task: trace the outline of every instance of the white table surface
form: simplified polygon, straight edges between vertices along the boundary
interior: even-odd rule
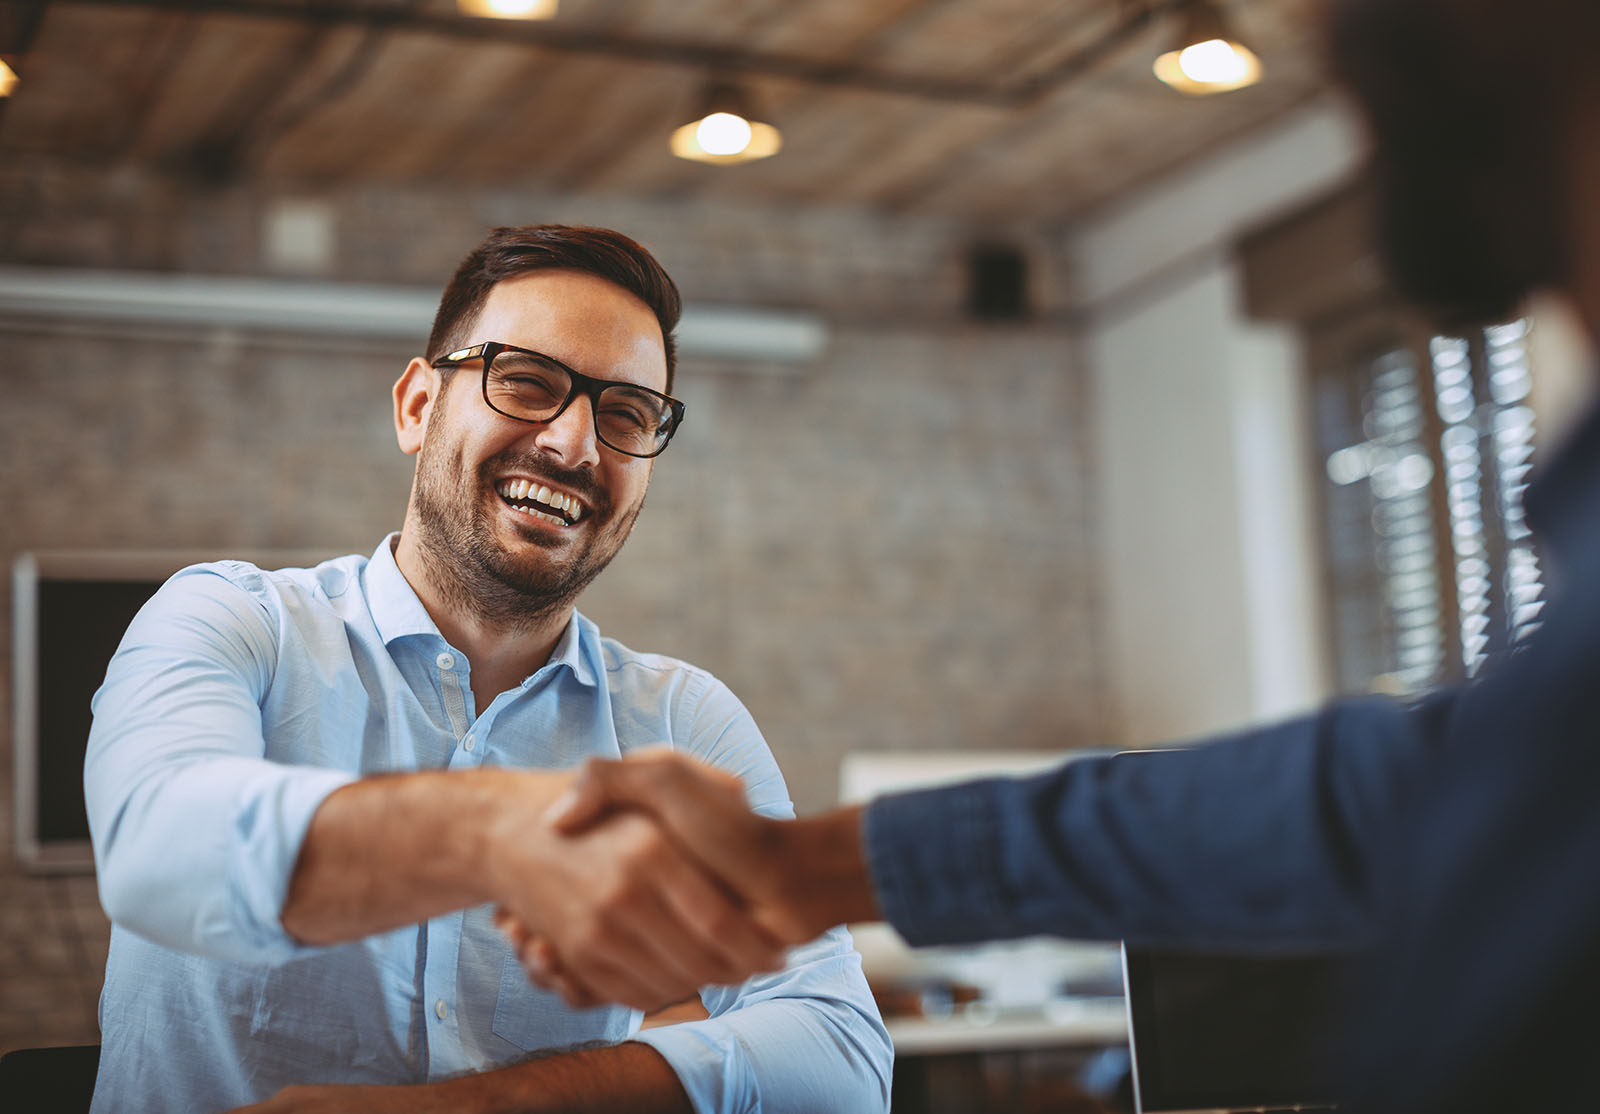
[[[947,1019],[891,1018],[885,1021],[898,1057],[1057,1047],[1112,1046],[1127,1043],[1126,1009],[1121,998],[1096,998],[1092,999],[1061,999],[1048,1003],[1043,1010],[1001,1014],[970,1006],[958,1009]]]

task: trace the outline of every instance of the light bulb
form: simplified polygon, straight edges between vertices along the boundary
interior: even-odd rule
[[[0,61],[0,97],[10,96],[18,83],[18,78],[14,70],[4,61]]]
[[[552,18],[556,13],[559,0],[457,0],[458,9],[469,15],[489,18],[531,20]]]
[[[1250,63],[1229,43],[1220,39],[1210,39],[1183,49],[1179,55],[1178,64],[1184,75],[1193,81],[1201,84],[1230,85],[1242,82],[1250,73]]]
[[[702,119],[696,129],[696,139],[703,150],[712,155],[728,156],[740,154],[751,144],[752,128],[748,121],[737,115],[725,112],[713,112]]]

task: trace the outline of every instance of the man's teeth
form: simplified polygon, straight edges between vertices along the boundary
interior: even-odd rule
[[[576,498],[561,492],[556,492],[547,487],[524,480],[503,481],[496,490],[502,497],[509,500],[529,500],[549,506],[565,514],[566,518],[558,518],[522,508],[536,517],[545,517],[564,524],[577,521],[583,513],[583,508]]]

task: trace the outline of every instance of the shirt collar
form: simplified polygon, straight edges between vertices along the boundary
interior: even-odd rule
[[[363,573],[365,595],[377,630],[387,646],[399,638],[415,635],[442,636],[412,587],[398,568],[393,552],[399,536],[397,532],[389,534],[378,546]]]
[[[566,665],[578,682],[589,687],[597,687],[603,667],[598,627],[575,609],[571,619],[549,658],[549,666]]]
[[[399,533],[391,533],[378,546],[363,573],[365,595],[377,630],[386,646],[405,636],[427,635],[442,639],[442,635],[395,561],[393,550]],[[566,666],[577,681],[589,687],[597,687],[604,667],[598,627],[575,610],[553,650],[546,666]]]

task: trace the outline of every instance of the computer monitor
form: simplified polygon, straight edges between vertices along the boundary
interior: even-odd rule
[[[1299,1108],[1332,1108],[1326,1065],[1340,1012],[1341,991],[1348,973],[1349,957],[1335,955],[1271,957],[1164,952],[1123,947],[1123,957],[1136,1106],[1140,1114]]]

